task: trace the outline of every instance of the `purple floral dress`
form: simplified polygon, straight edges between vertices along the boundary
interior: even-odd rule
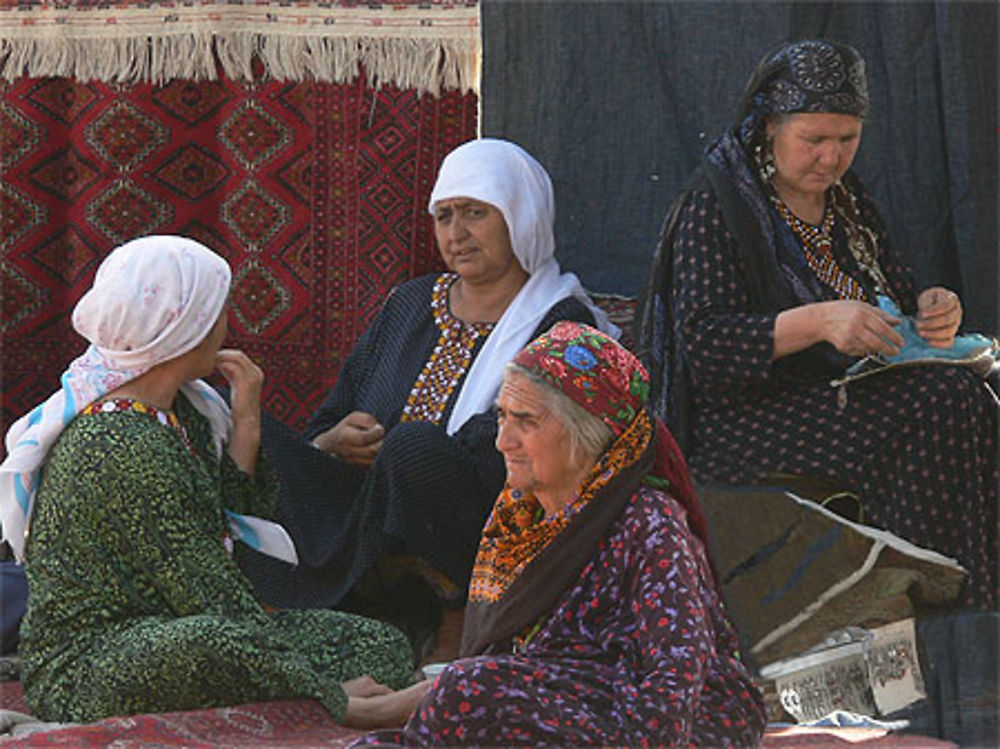
[[[762,700],[738,654],[735,634],[727,619],[701,542],[689,530],[683,508],[673,499],[660,491],[642,487],[631,499],[577,579],[520,652],[494,652],[453,662],[439,677],[403,730],[366,735],[357,745],[704,746],[755,746],[761,741],[765,720]]]

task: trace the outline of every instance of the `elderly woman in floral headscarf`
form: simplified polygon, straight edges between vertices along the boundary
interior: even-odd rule
[[[508,364],[498,400],[499,426],[497,445],[505,459],[509,477],[483,532],[472,578],[463,636],[464,658],[448,664],[401,733],[369,735],[363,742],[415,745],[678,746],[752,746],[760,742],[764,725],[763,702],[738,655],[735,635],[727,619],[709,558],[705,524],[683,460],[669,432],[647,409],[648,375],[633,355],[602,333],[582,324],[563,322],[527,346]]]
[[[963,603],[988,610],[997,604],[998,403],[981,376],[960,365],[892,367],[837,388],[830,384],[852,366],[920,358],[955,359],[966,337],[955,338],[963,313],[957,293],[936,286],[916,294],[911,276],[889,243],[877,210],[851,166],[861,140],[868,103],[864,61],[853,48],[823,39],[787,43],[766,56],[750,80],[733,128],[707,148],[696,175],[670,208],[642,305],[639,338],[651,365],[654,405],[679,436],[698,481],[753,482],[772,475],[793,474],[831,479],[859,494],[867,522],[959,560],[971,573]]]
[[[273,475],[259,462],[261,369],[241,351],[223,348],[231,270],[223,259],[196,241],[176,236],[146,236],[115,249],[99,267],[93,285],[73,309],[73,326],[92,345],[67,368],[58,391],[11,427],[7,436],[8,457],[0,467],[0,514],[4,538],[25,566],[31,594],[21,633],[22,676],[27,703],[39,718],[52,721],[88,721],[112,715],[182,710],[283,698],[317,698],[336,720],[362,727],[401,725],[426,683],[389,693],[412,682],[413,655],[403,634],[387,624],[333,611],[266,611],[233,561],[233,537],[295,561],[280,528],[254,515],[270,513],[276,496]],[[217,370],[231,383],[231,408],[201,378]]]

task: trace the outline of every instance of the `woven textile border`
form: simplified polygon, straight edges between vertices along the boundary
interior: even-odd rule
[[[479,3],[436,0],[397,0],[391,3],[337,2],[290,2],[286,0],[189,0],[185,2],[116,0],[57,2],[25,0],[0,0],[0,76],[11,82],[19,77],[66,76],[82,81],[142,82],[163,83],[172,79],[216,79],[218,69],[235,81],[254,79],[253,61],[261,61],[265,75],[278,80],[314,80],[343,83],[356,79],[362,67],[375,87],[388,84],[437,94],[446,89],[477,91],[481,64]]]

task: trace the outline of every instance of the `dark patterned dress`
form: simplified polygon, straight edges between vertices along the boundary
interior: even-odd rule
[[[694,191],[681,210],[674,240],[674,327],[687,364],[693,408],[692,443],[688,445],[689,464],[697,481],[747,482],[775,473],[830,477],[859,493],[867,521],[918,545],[955,558],[972,573],[962,603],[983,608],[997,607],[998,407],[984,380],[958,366],[915,366],[882,373],[848,384],[841,393],[829,383],[853,360],[838,356],[829,343],[771,362],[775,311],[753,312],[734,238],[725,226],[717,200],[711,192]],[[916,299],[908,273],[892,258],[874,206],[864,193],[857,194],[863,220],[878,233],[882,269],[903,310],[913,314]],[[843,247],[844,235],[834,230],[834,250],[841,268],[857,274],[856,264]],[[827,299],[838,298],[827,288]]]
[[[394,288],[375,320],[356,343],[328,397],[308,424],[304,435],[309,441],[355,410],[370,413],[386,428],[385,441],[371,468],[363,469],[324,453],[273,420],[265,424],[264,450],[280,474],[281,492],[277,516],[295,540],[303,563],[296,569],[241,548],[240,561],[266,602],[282,607],[337,606],[368,572],[364,587],[370,598],[406,599],[403,609],[427,608],[427,595],[459,603],[464,597],[483,524],[505,480],[504,462],[494,444],[497,430],[494,409],[474,415],[451,436],[444,430],[464,378],[490,332],[490,326],[463,324],[447,310],[447,290],[456,275],[425,275]],[[581,301],[573,297],[555,301],[531,337],[566,319],[593,324],[593,316]],[[445,332],[460,344],[453,350],[465,355],[452,359],[435,353]],[[435,389],[414,387],[420,375],[445,370]],[[381,585],[399,574],[399,568],[413,572],[387,590]]]
[[[253,481],[226,456],[218,461],[207,421],[180,395],[174,408],[194,450],[188,448],[177,430],[137,411],[78,415],[50,452],[40,486],[25,557],[31,598],[21,631],[22,674],[26,699],[36,717],[57,721],[89,721],[112,715],[182,710],[274,699],[316,698],[338,719],[344,715],[347,699],[340,682],[365,674],[398,689],[411,681],[413,656],[403,633],[388,625],[333,611],[265,612],[227,550],[224,509],[266,516],[274,501],[274,479],[262,464]]]
[[[521,746],[757,746],[765,723],[762,701],[737,653],[737,641],[717,594],[702,543],[689,531],[683,509],[672,497],[651,488],[642,488],[632,496],[577,579],[533,635],[513,653],[494,653],[453,662],[443,671],[402,732],[378,732],[363,739],[362,744]]]

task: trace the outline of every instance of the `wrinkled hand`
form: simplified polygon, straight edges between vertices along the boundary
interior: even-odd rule
[[[875,353],[891,356],[898,354],[905,341],[894,328],[901,320],[870,304],[855,300],[838,300],[821,303],[822,315],[823,338],[834,346],[841,353],[851,356],[864,356]]]
[[[402,727],[411,715],[432,684],[431,680],[427,679],[402,690],[370,696],[359,697],[348,694],[348,705],[343,721],[344,725],[352,728],[367,729]]]
[[[242,351],[235,349],[220,349],[216,357],[215,366],[228,382],[231,390],[231,407],[234,424],[244,418],[259,419],[261,394],[264,381],[264,374],[262,369]]]
[[[372,464],[384,441],[385,430],[370,413],[355,411],[346,416],[333,427],[317,436],[313,442],[319,448],[358,466],[367,467]]]
[[[954,292],[942,287],[930,287],[921,292],[917,300],[918,311],[915,322],[916,331],[931,346],[939,348],[949,348],[953,343],[962,320],[963,312],[959,296]]]

